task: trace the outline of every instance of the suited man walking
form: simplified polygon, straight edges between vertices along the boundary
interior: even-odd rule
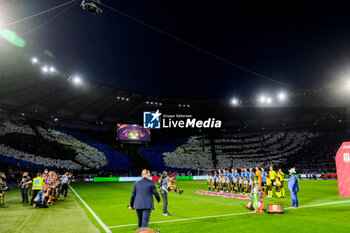
[[[154,205],[153,194],[159,204],[160,198],[156,188],[153,181],[148,178],[150,178],[150,174],[149,170],[145,169],[142,172],[142,179],[134,183],[133,190],[131,196],[129,210],[135,209],[137,211],[138,219],[138,224],[139,228],[143,228],[148,227],[148,225],[152,209],[154,209]]]

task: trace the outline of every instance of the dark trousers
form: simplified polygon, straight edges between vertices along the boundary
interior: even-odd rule
[[[161,194],[163,202],[163,214],[167,214],[168,213],[167,208],[168,204],[167,193],[166,191],[161,191]]]
[[[32,190],[32,196],[30,204],[32,205],[34,202],[34,200],[37,195],[41,190]]]
[[[47,201],[48,203],[48,199],[46,196],[43,201],[39,202],[37,202],[35,203],[37,207],[42,208],[48,208]]]
[[[138,227],[140,228],[144,228],[148,227],[148,225],[151,213],[151,209],[137,209],[139,210],[135,210],[137,211],[138,219]]]
[[[59,197],[60,194],[64,195],[65,198],[67,196],[68,188],[68,186],[69,188],[68,183],[64,184],[62,184],[60,191],[58,195]]]
[[[22,203],[26,202],[27,204],[28,202],[28,188],[20,188],[21,190],[22,199]]]

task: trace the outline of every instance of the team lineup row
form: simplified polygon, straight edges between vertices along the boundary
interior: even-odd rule
[[[267,173],[264,168],[255,167],[255,173],[252,168],[246,169],[248,168],[241,168],[239,173],[237,169],[232,168],[230,173],[230,170],[215,170],[212,175],[207,174],[207,179],[208,191],[226,192],[237,193],[245,194],[250,193],[254,186],[254,177],[256,177],[262,188],[267,197],[271,197],[275,196],[278,198],[285,198],[284,181],[285,176],[281,168],[276,172],[271,165]]]

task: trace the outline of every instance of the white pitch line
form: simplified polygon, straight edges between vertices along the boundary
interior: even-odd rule
[[[80,200],[82,202],[92,215],[97,221],[100,225],[106,232],[107,233],[112,233],[111,231],[102,221],[95,213],[87,204],[78,194],[70,185],[69,186],[71,189]]]
[[[165,223],[181,221],[185,221],[201,219],[213,218],[230,216],[243,215],[248,214],[252,214],[255,212],[244,212],[242,213],[237,213],[221,215],[209,216],[198,217],[182,219],[178,219],[172,220],[162,221],[150,222],[149,224]],[[350,200],[347,201],[331,202],[327,203],[313,204],[315,205],[300,206],[299,208],[295,208],[289,207],[284,209],[295,209],[311,207],[335,204],[346,203],[350,202]],[[122,225],[107,227],[110,228],[119,228],[131,226],[136,226],[139,224],[130,224],[126,225]]]

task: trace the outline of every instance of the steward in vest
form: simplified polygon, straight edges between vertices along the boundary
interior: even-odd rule
[[[32,196],[31,200],[30,205],[34,205],[33,204],[35,198],[38,194],[43,188],[44,184],[44,179],[42,177],[41,173],[37,173],[37,177],[33,179],[32,194]]]

